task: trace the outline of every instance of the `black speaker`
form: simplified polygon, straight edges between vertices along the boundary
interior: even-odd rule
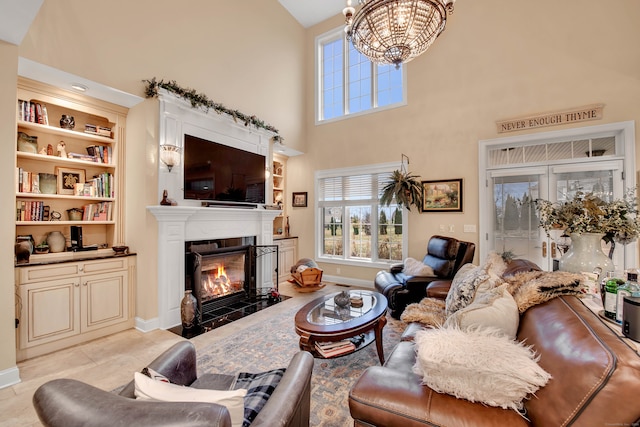
[[[82,233],[82,227],[80,226],[71,226],[71,248],[72,250],[77,249],[79,249],[83,248]]]

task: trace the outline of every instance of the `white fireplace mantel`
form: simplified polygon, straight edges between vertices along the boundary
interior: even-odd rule
[[[167,329],[180,324],[180,304],[185,288],[185,242],[214,239],[255,236],[257,245],[268,245],[273,243],[273,221],[280,211],[257,208],[253,209],[177,206],[148,206],[147,208],[155,217],[158,223],[158,323],[160,328]],[[273,267],[271,257],[263,257],[257,265],[256,281],[266,287],[273,287]]]

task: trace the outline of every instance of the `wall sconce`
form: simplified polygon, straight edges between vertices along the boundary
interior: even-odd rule
[[[180,165],[180,147],[173,145],[167,144],[160,146],[160,159],[167,167],[170,173],[174,166]]]
[[[265,168],[265,178],[268,179],[270,178],[271,174],[270,168],[267,165]]]

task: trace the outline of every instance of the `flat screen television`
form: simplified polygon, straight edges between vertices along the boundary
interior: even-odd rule
[[[184,136],[184,199],[231,203],[244,203],[261,204],[265,203],[265,192],[266,181],[265,172],[266,160],[265,156],[253,153],[189,135]]]

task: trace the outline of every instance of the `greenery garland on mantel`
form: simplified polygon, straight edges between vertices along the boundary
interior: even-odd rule
[[[150,80],[142,80],[148,85],[145,89],[145,94],[146,98],[158,97],[158,89],[162,88],[173,94],[190,102],[192,108],[200,108],[207,112],[211,109],[220,114],[227,114],[236,122],[243,122],[245,126],[252,125],[259,129],[264,129],[275,134],[271,139],[275,142],[282,143],[283,139],[279,134],[279,131],[274,127],[257,118],[255,115],[249,116],[237,110],[232,110],[219,103],[212,101],[205,94],[197,93],[194,89],[182,88],[174,80],[166,82],[163,80],[157,81],[155,77]]]

